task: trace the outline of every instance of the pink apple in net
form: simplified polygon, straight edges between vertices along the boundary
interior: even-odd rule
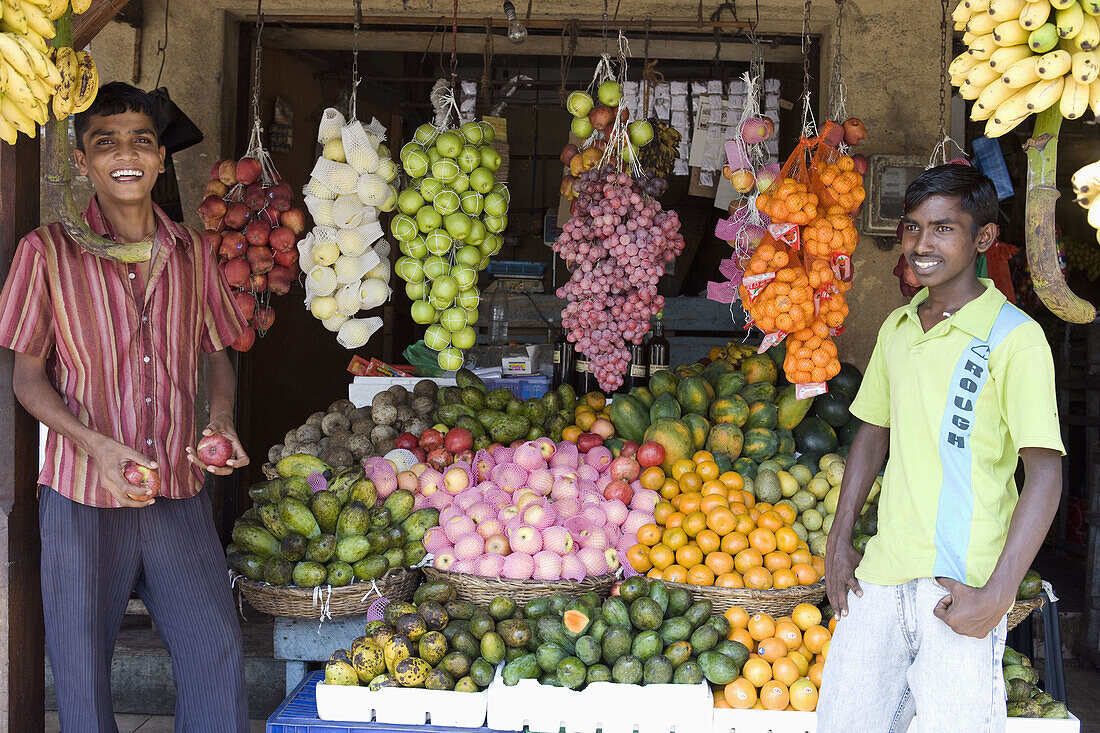
[[[560,518],[565,520],[576,517],[580,511],[580,504],[578,499],[573,497],[568,497],[556,501],[554,505],[558,513]]]
[[[625,505],[630,503],[634,496],[634,491],[626,481],[618,479],[608,483],[603,490],[603,496],[609,500],[616,500],[621,502]]]
[[[523,488],[514,495],[514,503],[521,512],[528,506],[532,504],[540,501],[540,497],[529,489]]]
[[[512,505],[507,505],[502,508],[499,513],[499,517],[502,522],[506,523],[514,518],[518,518],[520,513],[519,507]]]
[[[438,522],[441,526],[446,524],[453,518],[465,515],[461,508],[454,504],[452,504],[445,507],[441,510],[438,518]]]
[[[583,481],[595,482],[599,478],[600,472],[597,468],[587,463],[582,463],[577,470],[578,482]]]
[[[495,518],[497,514],[496,509],[489,503],[483,500],[479,500],[466,510],[466,515],[479,524],[490,518]]]
[[[531,577],[536,580],[560,580],[562,568],[562,557],[555,552],[544,550],[537,553],[533,556],[534,570]]]
[[[443,491],[438,490],[428,495],[428,502],[429,506],[438,509],[442,509],[451,504],[452,500],[452,496]]]
[[[591,531],[592,527],[591,523],[584,517],[579,516],[566,520],[563,525],[566,530],[570,532],[576,542],[580,542]]]
[[[623,533],[637,533],[638,529],[648,523],[652,523],[654,520],[652,511],[648,513],[638,510],[632,510],[628,515],[622,526]]]
[[[428,467],[419,474],[418,481],[419,490],[424,493],[431,493],[439,490],[442,486],[442,481],[443,475],[436,469]]]
[[[440,553],[445,548],[450,547],[450,543],[443,530],[439,527],[431,527],[426,531],[422,541],[426,550],[434,555]]]
[[[501,556],[507,556],[511,551],[511,546],[506,536],[500,533],[496,533],[486,538],[484,544],[485,552]]]
[[[602,503],[602,507],[606,515],[608,522],[616,526],[621,526],[628,516],[629,510],[625,503],[616,499],[611,499]]]
[[[607,486],[614,480],[610,474],[611,473],[602,473],[595,482],[597,490],[603,493]]]
[[[420,493],[416,493],[414,499],[414,506],[413,504],[414,511],[420,509],[430,507],[430,498]]]
[[[580,502],[582,507],[588,504],[600,504],[604,499],[601,493],[593,485],[591,488],[587,487],[582,487],[580,498]]]
[[[469,489],[463,491],[459,494],[454,496],[453,500],[455,505],[459,507],[463,512],[468,514],[469,509],[483,500],[482,495],[475,490]]]
[[[635,490],[633,498],[629,504],[629,508],[647,512],[652,514],[655,507],[660,500],[660,495],[655,491],[642,488]]]
[[[530,554],[519,552],[514,552],[503,559],[504,561],[501,572],[501,577],[516,580],[522,580],[530,578],[534,570],[534,564],[532,556]]]
[[[452,572],[472,574],[475,569],[474,561],[471,559],[467,559],[463,560],[456,560],[450,569]]]
[[[614,459],[609,466],[608,473],[615,479],[620,479],[629,482],[638,478],[640,474],[641,468],[640,464],[633,458],[619,455],[621,456]]]
[[[511,463],[514,455],[514,449],[504,446],[498,446],[492,450],[491,454],[494,460],[498,464]]]
[[[618,538],[615,544],[616,548],[622,552],[625,552],[638,543],[637,535],[632,533],[628,534],[624,534]]]
[[[585,458],[585,463],[600,472],[603,472],[609,466],[613,459],[613,455],[609,448],[601,445],[593,448],[588,451]]]
[[[447,537],[453,542],[457,542],[458,538],[466,534],[476,532],[476,526],[472,519],[462,515],[450,519],[446,524],[442,525]]]
[[[608,574],[608,564],[606,556],[602,550],[591,548],[583,548],[578,551],[576,556],[583,565],[588,576],[598,576]]]
[[[781,169],[778,163],[772,163],[765,166],[756,173],[756,188],[759,193],[766,193],[781,179]]]
[[[557,512],[553,507],[545,505],[541,503],[532,503],[523,510],[522,516],[524,523],[529,524],[542,531],[555,524],[559,518]]]
[[[408,469],[412,472],[419,478],[429,467],[427,464],[422,461],[416,463]]]
[[[606,533],[602,527],[594,527],[588,531],[586,536],[581,538],[580,542],[583,548],[593,548],[601,551],[611,545]]]
[[[499,463],[491,470],[490,475],[491,480],[507,492],[512,493],[518,489],[526,486],[528,474],[527,471],[516,464],[511,462]]]
[[[570,443],[568,445],[572,447],[572,452],[560,447],[560,445],[555,454],[549,461],[550,468],[559,468],[576,469],[579,464],[579,455],[574,444]]]
[[[198,443],[196,449],[197,458],[207,466],[224,467],[232,457],[234,451],[232,443],[228,437],[220,433],[204,436]]]
[[[494,485],[490,485],[491,487],[485,494],[486,500],[499,510],[511,503],[511,496]]]
[[[504,524],[504,534],[510,537],[519,527],[523,525],[522,518],[518,515],[507,520]]]
[[[506,559],[500,554],[486,553],[475,560],[475,574],[484,577],[499,577],[503,568]]]
[[[563,526],[550,526],[543,530],[543,544],[544,548],[562,555],[568,554],[573,550],[574,542],[572,535]]]
[[[551,496],[556,502],[564,499],[575,498],[579,496],[579,489],[575,480],[563,477],[559,477],[555,481],[551,492]]]
[[[574,480],[578,479],[577,466],[569,466],[560,465],[556,466],[550,466],[549,469],[556,482],[560,478],[566,478]]]
[[[541,437],[532,442],[539,448],[544,460],[548,461],[555,455],[557,448],[553,440],[547,437]]]
[[[579,581],[584,579],[587,574],[587,570],[582,562],[578,559],[577,555],[571,554],[567,554],[562,557],[561,576],[563,580]]]
[[[456,558],[461,560],[474,558],[482,554],[485,550],[485,541],[480,535],[475,532],[469,532],[457,538],[454,545]]]
[[[456,560],[455,556],[452,551],[444,551],[435,554],[433,561],[433,567],[438,570],[443,571],[452,571]]]
[[[613,572],[617,571],[622,563],[620,559],[618,549],[610,547],[604,550],[604,554],[609,571]]]
[[[516,449],[513,458],[514,463],[527,471],[531,471],[546,466],[540,449],[531,442],[522,445]]]
[[[448,468],[443,478],[444,489],[449,493],[454,494],[464,491],[470,486],[470,478],[465,467],[459,465],[455,465]]]
[[[528,487],[541,496],[545,496],[550,493],[554,484],[554,477],[548,468],[539,468],[530,472],[528,478]]]
[[[587,520],[594,526],[600,527],[606,524],[607,520],[606,514],[598,503],[591,503],[583,506],[581,514]]]
[[[509,543],[513,551],[522,553],[533,554],[542,549],[542,537],[540,531],[534,527],[524,524],[520,524],[509,536]]]
[[[485,481],[489,478],[491,469],[496,465],[487,454],[481,457],[475,457],[474,465],[479,481]],[[483,451],[479,451],[479,456],[482,456]]]
[[[498,518],[493,517],[484,520],[477,524],[477,532],[483,537],[487,539],[492,536],[497,534],[501,534],[504,530],[503,525]]]

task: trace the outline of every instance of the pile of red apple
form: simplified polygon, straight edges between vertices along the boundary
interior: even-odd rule
[[[448,430],[445,434],[433,428],[426,429],[418,437],[406,431],[395,439],[395,448],[409,450],[416,458],[417,462],[422,463],[438,471],[442,471],[457,461],[472,463],[474,458],[472,433],[465,428],[455,427]]]
[[[297,244],[307,230],[304,210],[294,205],[294,196],[289,186],[275,173],[268,177],[258,159],[246,156],[237,161],[221,160],[213,166],[205,191],[207,195],[197,210],[204,225],[203,241],[218,254],[221,269],[234,293],[234,298],[250,324],[232,346],[239,351],[249,351],[258,331],[262,336],[274,323],[274,310],[260,294],[285,295],[299,274]]]

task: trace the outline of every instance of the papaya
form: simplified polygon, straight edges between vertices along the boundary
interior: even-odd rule
[[[564,612],[562,620],[563,625],[567,634],[574,638],[582,636],[586,633],[592,622],[592,613],[590,608],[585,604],[577,602],[573,604]]]
[[[674,395],[666,393],[655,399],[649,409],[649,423],[651,424],[659,418],[666,418],[679,419],[682,414],[680,403],[676,399]]]
[[[646,429],[649,425],[649,416],[648,411],[644,405],[636,399],[626,394],[614,394],[610,410],[611,420],[618,434],[626,439],[639,442],[643,439]]]
[[[685,413],[694,413],[702,415],[708,414],[709,407],[715,396],[714,388],[703,377],[689,376],[682,379],[677,387],[676,397]]]
[[[733,469],[744,478],[752,480],[757,474],[758,466],[757,462],[750,458],[743,456],[733,461]]]
[[[775,455],[778,448],[778,441],[774,433],[766,428],[752,428],[744,433],[744,443],[742,451],[745,456],[757,462],[765,460]]]
[[[690,458],[695,452],[693,435],[690,429],[681,421],[668,418],[657,418],[644,433],[644,442],[654,441],[660,444],[665,450],[665,458],[662,467],[666,474],[671,474],[673,464],[678,460]]]
[[[721,374],[714,385],[716,394],[718,397],[735,395],[742,391],[747,384],[747,380],[744,373],[740,371],[732,371]]]
[[[789,458],[790,465],[785,466],[784,470],[788,469],[796,462],[793,456],[796,450],[796,445],[792,430],[776,430],[775,434],[778,441],[777,453],[781,456]]]
[[[731,424],[738,427],[745,426],[750,414],[749,406],[741,396],[735,394],[727,396],[719,396],[711,405],[709,411],[710,419],[716,424]]]
[[[758,401],[749,405],[749,417],[745,424],[745,428],[765,428],[772,429],[776,428],[778,415],[776,406],[769,402]]]
[[[810,397],[803,399],[797,399],[794,385],[789,385],[779,392],[776,398],[777,416],[777,428],[785,430],[793,430],[805,417],[813,406],[816,398]]]
[[[679,377],[671,371],[666,370],[655,373],[650,377],[649,388],[655,400],[665,394],[669,394],[675,397],[679,380]]]
[[[778,377],[778,369],[771,357],[765,354],[755,354],[742,361],[741,370],[745,375],[747,382],[751,384],[758,382],[767,382],[774,385]]]
[[[703,369],[703,378],[707,380],[712,386],[716,387],[718,379],[724,374],[736,371],[732,365],[723,360],[714,360]]]
[[[741,390],[740,395],[748,404],[761,401],[775,403],[777,395],[776,387],[770,382],[763,381],[748,384],[745,388]]]
[[[645,386],[632,388],[629,395],[645,406],[647,409],[654,403],[654,397],[649,388]]]
[[[801,452],[829,453],[835,451],[838,445],[837,435],[832,426],[814,414],[805,418],[793,431],[797,450]]]
[[[684,416],[683,421],[688,427],[692,434],[695,450],[700,450],[704,448],[710,431],[710,424],[708,420],[701,415],[694,413],[690,413]]]

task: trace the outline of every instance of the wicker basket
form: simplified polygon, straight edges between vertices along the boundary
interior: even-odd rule
[[[682,588],[688,591],[695,601],[706,599],[711,602],[714,613],[719,614],[735,606],[739,606],[749,613],[767,613],[775,617],[789,615],[796,606],[802,603],[819,604],[825,596],[825,584],[821,582],[806,586],[794,586],[789,588],[776,590],[762,590],[743,588],[726,588],[703,586],[665,581],[668,588]]]
[[[244,597],[253,608],[267,614],[280,617],[325,619],[345,616],[366,614],[371,603],[382,596],[391,600],[409,601],[421,581],[421,572],[416,569],[397,568],[390,571],[381,579],[371,582],[360,582],[340,587],[323,586],[313,589],[285,586],[277,586],[237,577],[236,584]]]
[[[485,577],[471,574],[442,571],[426,566],[423,570],[428,580],[441,580],[451,583],[455,588],[459,599],[481,605],[486,605],[493,599],[499,596],[510,597],[520,604],[524,604],[536,598],[543,597],[560,591],[575,596],[594,591],[603,599],[608,596],[612,585],[616,582],[617,576],[613,574],[587,578],[578,582],[566,580],[558,581],[512,580]]]
[[[1034,611],[1039,610],[1043,607],[1045,602],[1044,597],[1040,596],[1033,599],[1016,601],[1008,613],[1007,628],[1010,630],[1017,626]]]

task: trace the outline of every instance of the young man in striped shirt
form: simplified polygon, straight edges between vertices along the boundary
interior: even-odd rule
[[[1020,584],[1048,530],[1060,500],[1062,446],[1054,390],[1054,372],[1050,349],[1039,325],[1005,299],[991,282],[975,277],[975,259],[996,241],[997,198],[992,182],[973,167],[949,164],[928,170],[912,182],[905,195],[901,246],[922,291],[885,320],[851,413],[864,422],[852,446],[827,547],[826,578],[829,600],[840,616],[825,667],[818,713],[818,733],[906,731],[915,712],[916,730],[1002,733],[1007,723],[1002,664],[1007,614]],[[861,557],[852,547],[852,529],[889,448],[878,511],[879,529]],[[1013,477],[1021,458],[1027,477],[1019,493]]]
[[[15,351],[14,390],[23,406],[49,428],[40,483],[41,574],[47,650],[55,680],[62,731],[115,732],[109,677],[114,646],[129,597],[135,589],[145,603],[171,655],[176,692],[176,731],[245,731],[248,723],[240,630],[207,492],[202,491],[204,471],[224,475],[249,463],[234,431],[235,376],[225,349],[239,337],[245,322],[211,253],[195,231],[171,221],[150,199],[153,186],[164,165],[154,106],[146,94],[126,84],[112,83],[101,88],[91,108],[75,118],[77,167],[94,184],[96,192],[83,216],[93,231],[121,243],[153,242],[150,260],[129,265],[85,252],[58,223],[35,229],[20,242],[0,299],[0,345]],[[197,438],[195,407],[200,360],[204,362],[210,419],[203,434],[222,433],[232,441],[235,455],[224,469],[202,466],[192,446]],[[130,461],[158,471],[161,487],[156,497],[126,482],[122,468]]]

